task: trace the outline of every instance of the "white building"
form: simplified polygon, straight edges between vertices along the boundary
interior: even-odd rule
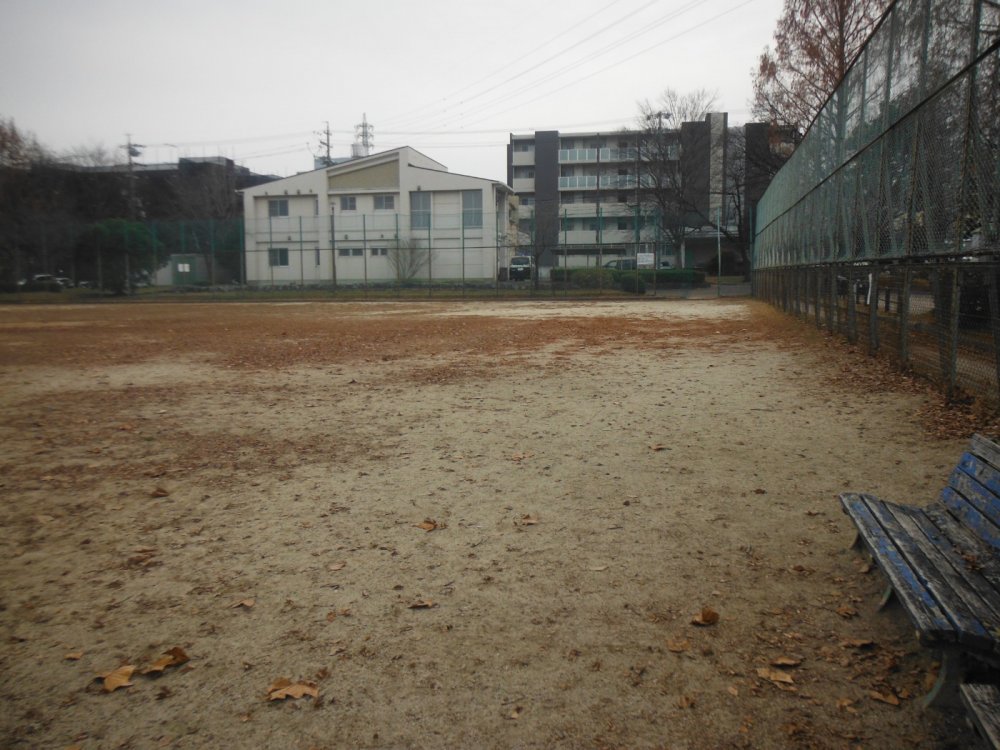
[[[245,269],[247,283],[264,286],[405,282],[494,280],[512,251],[512,190],[501,182],[449,173],[445,166],[406,146],[249,188],[244,191],[245,231]]]

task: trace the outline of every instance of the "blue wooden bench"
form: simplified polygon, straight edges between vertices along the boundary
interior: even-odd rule
[[[846,493],[839,495],[843,509],[857,526],[858,535],[854,545],[863,545],[890,583],[882,605],[895,596],[910,617],[921,643],[942,650],[942,664],[935,687],[925,699],[925,705],[940,700],[957,701],[957,688],[971,668],[993,670],[1000,668],[1000,445],[976,434],[967,452],[963,454],[936,502],[920,507],[890,503],[868,494]],[[981,693],[963,690],[962,699],[968,703]]]

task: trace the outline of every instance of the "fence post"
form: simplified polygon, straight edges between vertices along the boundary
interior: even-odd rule
[[[856,304],[857,300],[856,289],[855,273],[853,265],[849,265],[847,271],[847,318],[848,338],[851,343],[856,343],[858,334],[857,327],[857,315]]]
[[[998,268],[991,265],[988,270],[989,276],[988,288],[989,302],[990,325],[992,336],[995,365],[995,373],[997,380],[997,387],[996,398],[1000,402],[1000,291],[998,291]]]
[[[878,351],[879,347],[878,314],[878,282],[879,278],[878,267],[874,265],[869,272],[870,284],[868,292],[869,337],[869,354],[873,355]]]
[[[834,310],[836,303],[836,267],[831,265],[827,280],[827,330],[831,333],[835,330],[834,319]]]
[[[821,302],[822,298],[821,289],[821,269],[815,265],[811,270],[814,278],[813,284],[814,288],[814,299],[813,297],[815,325],[818,330],[822,327],[821,314]]]
[[[912,269],[908,264],[904,269],[897,305],[900,338],[899,342],[900,364],[904,370],[909,370],[909,318]]]

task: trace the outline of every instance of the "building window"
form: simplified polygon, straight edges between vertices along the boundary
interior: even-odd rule
[[[351,248],[338,248],[338,257],[351,257]]]
[[[483,224],[483,205],[482,190],[467,190],[462,192],[463,218],[463,226],[466,228],[482,228]]]
[[[374,210],[394,210],[395,206],[394,198],[395,196],[391,194],[376,194],[374,197]]]
[[[319,247],[315,248],[315,265],[320,267],[321,263],[321,252]]]
[[[411,229],[431,229],[431,194],[428,192],[410,192],[410,198],[411,220]]]
[[[289,203],[288,199],[273,199],[268,201],[269,217],[285,217],[289,216]]]
[[[340,201],[340,205],[341,211],[352,211],[356,210],[356,196],[341,196]]]
[[[629,222],[627,219],[619,218],[617,221],[617,230],[629,230]]]
[[[269,265],[272,267],[285,267],[289,266],[289,253],[288,248],[269,248]]]
[[[535,200],[534,196],[527,196],[520,196],[520,205],[525,206],[530,206],[535,205]]]
[[[371,250],[371,257],[384,257],[388,256],[388,248],[382,247],[372,247]]]
[[[529,152],[533,150],[534,146],[534,142],[516,142],[514,146],[514,150],[518,152]]]
[[[191,264],[187,263],[177,263],[177,273],[191,273]]]
[[[359,248],[353,248],[351,249],[351,253],[353,257],[363,257],[363,248],[357,247]]]

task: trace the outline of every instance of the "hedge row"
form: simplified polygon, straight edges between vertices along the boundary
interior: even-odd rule
[[[618,287],[624,280],[637,278],[649,286],[655,283],[658,288],[685,287],[683,288],[705,285],[705,272],[694,269],[646,269],[621,271],[601,268],[552,268],[550,277],[553,282],[564,282],[580,288]]]

